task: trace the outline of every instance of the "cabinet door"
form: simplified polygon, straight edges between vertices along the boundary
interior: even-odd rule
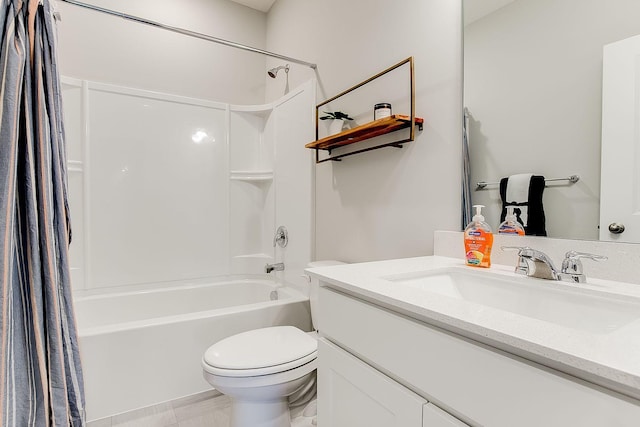
[[[423,406],[423,427],[469,427],[468,425],[462,422],[436,406],[430,403]]]
[[[421,427],[425,400],[368,365],[336,346],[320,338],[318,349],[318,427]]]

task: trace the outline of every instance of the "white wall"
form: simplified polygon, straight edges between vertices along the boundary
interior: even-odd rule
[[[472,161],[472,183],[479,181],[496,181],[511,174],[533,172],[551,178],[580,175],[581,181],[572,186],[548,187],[543,195],[549,237],[598,239],[600,175],[602,48],[606,44],[640,33],[640,2],[632,0],[519,0],[465,27],[465,104],[472,114],[470,145]],[[499,224],[500,196],[495,185],[489,190],[472,192],[473,202],[486,205],[485,216],[494,228]]]
[[[346,158],[341,162],[327,162],[316,166],[316,258],[335,258],[351,262],[431,254],[434,229],[457,229],[460,215],[461,63],[461,6],[459,1],[443,0],[404,0],[392,3],[380,0],[322,1],[277,0],[267,16],[267,49],[318,64],[318,100],[326,99],[411,55],[415,56],[417,115],[425,118],[425,130],[403,149],[387,148]],[[308,68],[291,63],[289,82],[292,87],[315,74]],[[267,85],[267,100],[282,94],[286,80],[279,77]],[[392,98],[396,87],[383,85],[380,89]],[[267,63],[273,66],[283,62],[269,59]],[[372,110],[374,106],[367,103],[362,109]],[[406,99],[398,99],[398,103],[406,103]]]
[[[484,0],[480,1],[476,0],[463,0],[463,21],[465,26],[511,3],[516,0]]]
[[[62,20],[59,24],[59,55],[61,74],[66,76],[224,102],[242,104],[259,104],[264,103],[265,57],[259,54],[243,51],[96,12],[59,1]],[[87,3],[106,8],[259,48],[264,48],[266,31],[266,14],[226,0],[86,0]]]

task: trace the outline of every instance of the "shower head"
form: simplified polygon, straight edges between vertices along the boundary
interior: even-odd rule
[[[267,72],[270,77],[275,79],[278,72],[280,69],[284,69],[286,74],[287,73],[289,72],[289,64],[284,65],[286,66],[279,66],[271,69]]]

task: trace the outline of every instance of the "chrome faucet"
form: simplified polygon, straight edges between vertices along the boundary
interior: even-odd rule
[[[273,264],[266,264],[265,267],[265,271],[266,273],[270,273],[273,271],[283,271],[285,268],[284,263],[277,263]]]
[[[550,258],[543,252],[527,247],[520,247],[504,246],[500,249],[518,249],[518,262],[515,269],[515,273],[533,277],[551,280],[559,280],[557,271]]]
[[[563,261],[561,270],[558,271],[551,260],[544,252],[533,249],[529,247],[521,247],[503,246],[502,249],[514,249],[518,250],[518,262],[515,269],[515,273],[532,277],[550,280],[556,280],[567,281],[575,283],[582,283],[586,282],[586,278],[580,258],[587,258],[598,261],[607,259],[607,257],[593,254],[583,253],[572,251],[567,252]]]

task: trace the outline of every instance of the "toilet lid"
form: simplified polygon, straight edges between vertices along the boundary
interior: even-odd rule
[[[203,361],[211,367],[229,370],[250,370],[286,364],[313,354],[317,349],[317,341],[306,333],[297,328],[290,326],[280,326],[253,330],[238,334],[224,339],[211,346],[204,354]]]

